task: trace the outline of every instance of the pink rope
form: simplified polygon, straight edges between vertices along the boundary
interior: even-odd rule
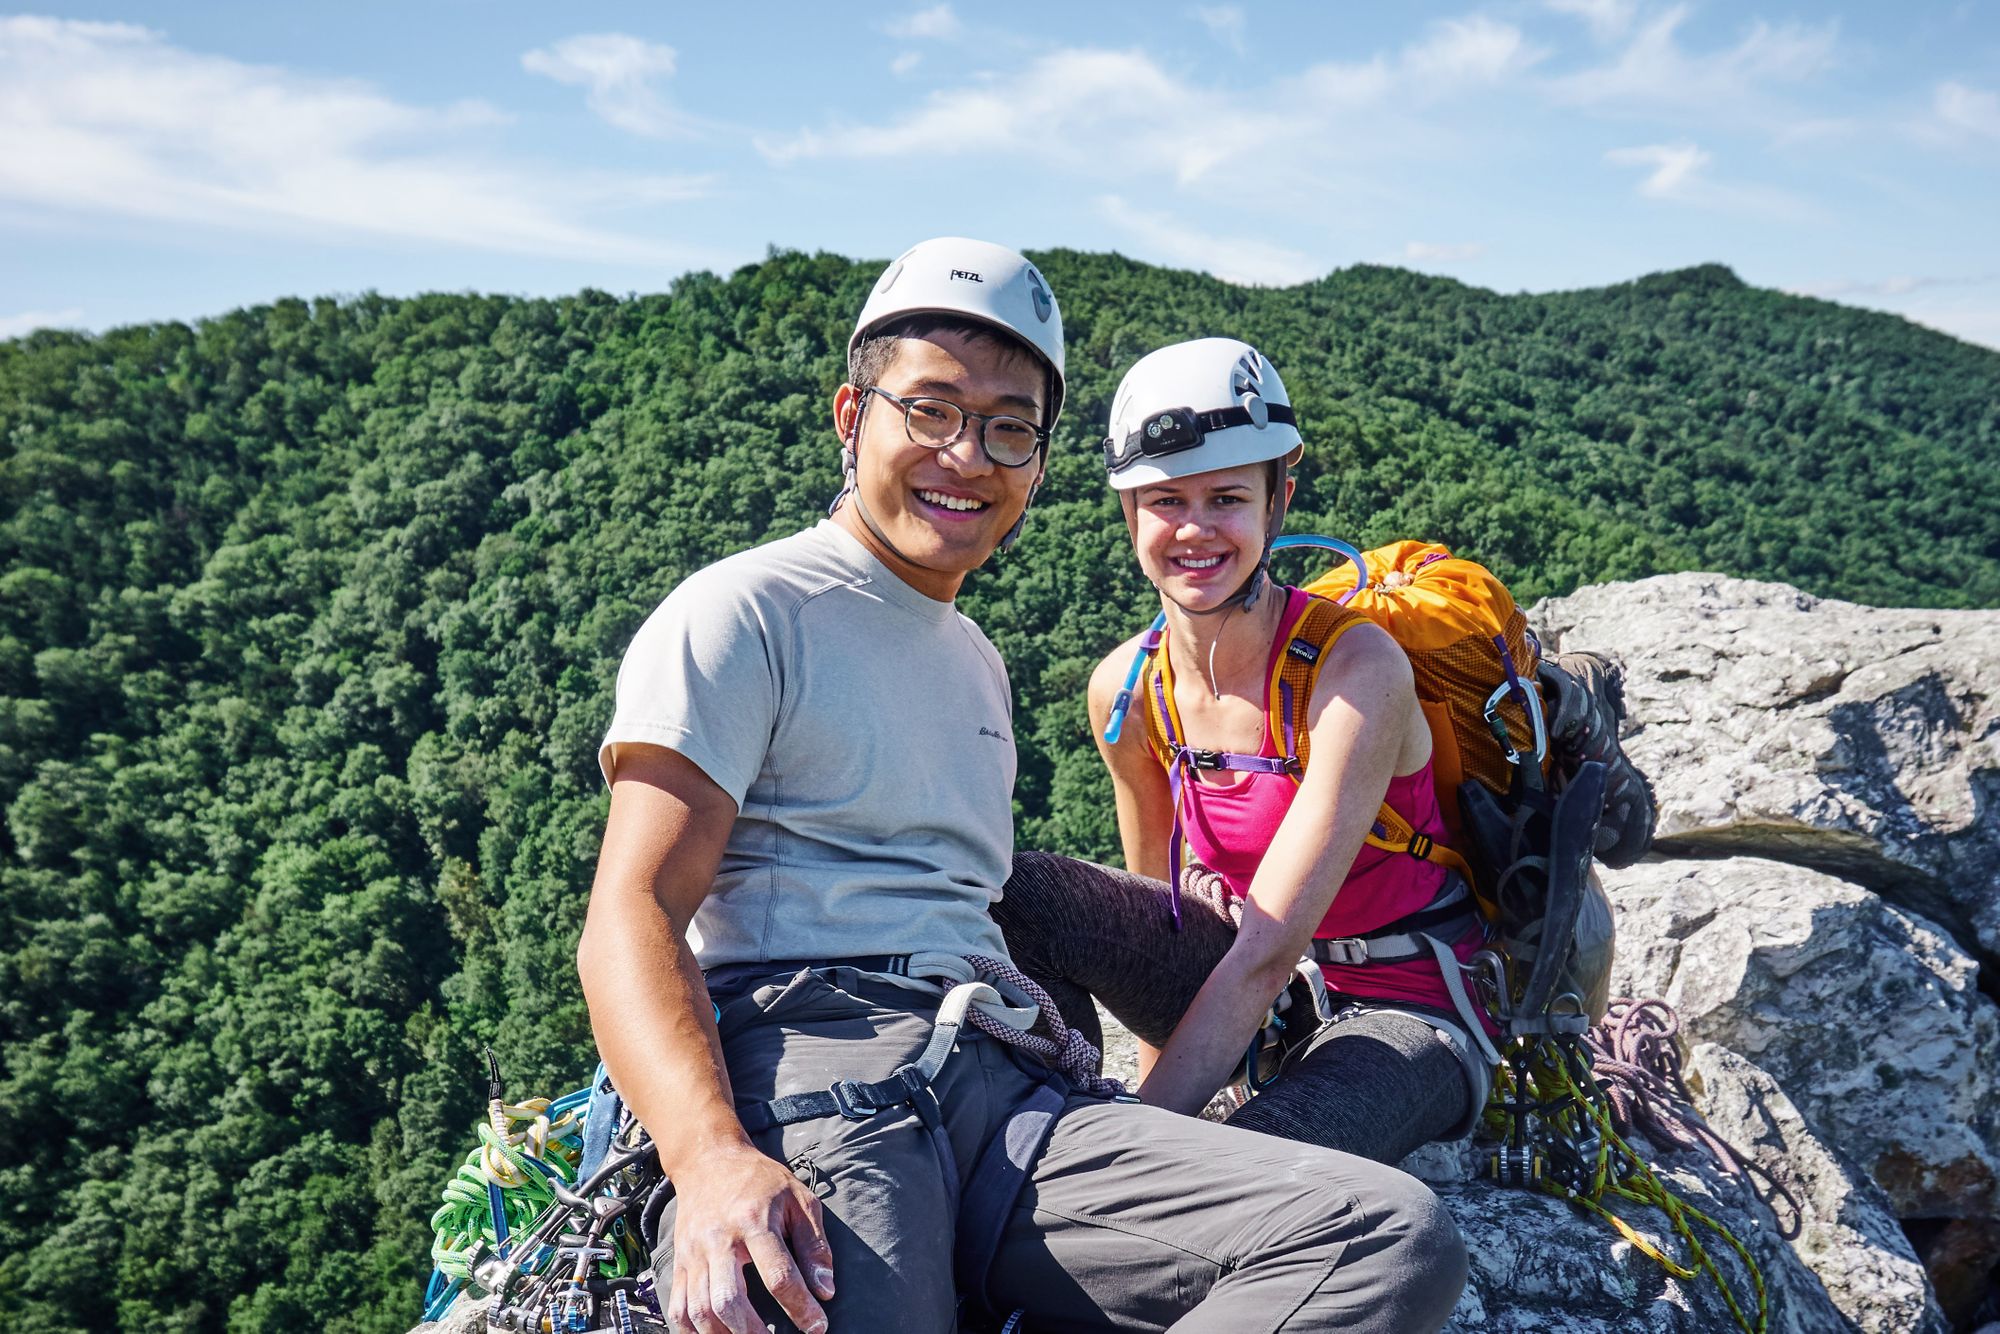
[[[1071,1085],[1082,1091],[1105,1097],[1123,1096],[1127,1092],[1122,1082],[1101,1075],[1101,1053],[1082,1033],[1067,1026],[1054,1002],[1039,985],[1011,964],[993,957],[973,954],[964,956],[983,977],[1011,984],[1040,1008],[1042,1024],[1049,1033],[1023,1032],[980,1012],[975,1006],[967,1017],[979,1031],[1036,1056],[1067,1078]]]
[[[1676,1012],[1661,999],[1612,998],[1605,1019],[1584,1037],[1593,1057],[1593,1070],[1605,1092],[1614,1125],[1622,1135],[1635,1130],[1656,1145],[1687,1150],[1705,1149],[1728,1176],[1741,1176],[1742,1159],[1731,1146],[1714,1134],[1691,1104],[1691,1095],[1682,1076],[1680,1052],[1674,1040],[1682,1027]]]

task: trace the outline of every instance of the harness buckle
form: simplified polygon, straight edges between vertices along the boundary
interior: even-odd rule
[[[1222,766],[1222,753],[1215,750],[1186,747],[1183,752],[1190,766],[1197,769],[1221,770]]]
[[[841,1116],[847,1120],[862,1121],[870,1119],[879,1108],[858,1106],[855,1095],[866,1093],[865,1087],[853,1080],[840,1080],[832,1084],[829,1091]]]
[[[1322,963],[1345,966],[1358,966],[1368,962],[1369,954],[1367,941],[1357,938],[1322,938],[1314,941],[1316,958]]]

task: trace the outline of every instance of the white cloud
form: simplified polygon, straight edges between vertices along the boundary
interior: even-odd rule
[[[1816,219],[1820,212],[1808,202],[1779,189],[1755,183],[1716,180],[1707,173],[1714,160],[1711,154],[1690,141],[1613,149],[1605,154],[1605,161],[1616,166],[1647,168],[1648,172],[1636,188],[1640,196],[1717,211],[1796,221]]]
[[[75,328],[83,324],[84,312],[78,308],[69,308],[58,311],[27,311],[12,315],[0,316],[0,339],[16,338],[44,328]]]
[[[1734,47],[1698,54],[1683,49],[1676,34],[1690,12],[1679,4],[1643,25],[1612,63],[1552,81],[1551,90],[1560,101],[1611,108],[1675,109],[1701,113],[1714,118],[1741,118],[1748,107],[1757,106],[1771,86],[1804,82],[1834,66],[1840,28],[1835,20],[1816,26],[1756,22]]]
[[[1170,76],[1143,53],[1063,49],[1033,61],[1001,90],[975,78],[930,96],[916,111],[892,123],[805,131],[785,140],[759,140],[759,149],[774,162],[831,157],[882,158],[1014,153],[1102,174],[1114,162],[1119,169],[1165,172],[1184,185],[1198,180],[1219,163],[1241,155],[1246,144],[1268,144],[1272,135],[1296,133],[1295,127],[1277,114],[1240,107],[1233,101]]]
[[[1458,90],[1468,84],[1497,82],[1539,61],[1545,53],[1528,45],[1520,29],[1476,14],[1470,18],[1434,21],[1425,40],[1405,49],[1401,61],[1404,76],[1421,89],[1433,92]]]
[[[924,40],[948,40],[958,37],[962,32],[962,25],[949,3],[941,3],[915,12],[884,26],[886,31],[894,36]]]
[[[1506,79],[1542,57],[1513,27],[1478,17],[1433,24],[1423,39],[1393,56],[1348,64],[1325,63],[1239,91],[1201,84],[1164,68],[1146,51],[1073,48],[1054,50],[1007,74],[1004,88],[991,73],[972,72],[907,112],[876,124],[837,124],[756,139],[758,150],[774,163],[827,158],[943,157],[1012,154],[1095,176],[1168,176],[1183,188],[1207,181],[1226,165],[1256,160],[1286,162],[1295,177],[1332,158],[1381,155],[1389,140],[1379,127],[1361,127],[1356,116],[1367,110],[1380,120],[1405,114],[1395,97],[1425,104]]]
[[[1934,94],[1933,109],[1938,120],[1949,129],[1989,139],[2000,140],[2000,94],[1949,81],[1939,85]]]
[[[1613,40],[1628,30],[1637,11],[1636,0],[1543,0],[1550,10],[1575,16],[1584,20],[1590,28],[1593,36],[1600,41]]]
[[[1894,297],[1931,289],[1977,287],[2000,282],[2000,272],[1971,276],[1931,276],[1897,275],[1878,280],[1858,281],[1845,278],[1784,289],[1794,294],[1832,299],[1846,296],[1869,297]]]
[[[1298,251],[1249,238],[1221,236],[1190,228],[1169,215],[1135,208],[1120,196],[1106,194],[1097,198],[1098,212],[1107,221],[1135,238],[1148,252],[1140,258],[1159,259],[1205,271],[1222,280],[1243,285],[1278,286],[1310,281],[1326,270]]]
[[[687,123],[660,95],[655,82],[672,76],[678,64],[673,48],[619,32],[574,35],[550,46],[523,53],[522,68],[564,84],[587,88],[586,102],[592,112],[619,129],[650,137],[674,137],[688,133]]]
[[[1641,194],[1660,199],[1685,199],[1700,185],[1699,174],[1712,160],[1711,155],[1690,142],[1614,149],[1604,156],[1613,165],[1651,167],[1651,172],[1637,188]]]
[[[568,258],[678,267],[711,259],[649,237],[626,236],[585,221],[587,209],[699,197],[707,188],[698,178],[624,177],[479,158],[449,147],[504,120],[495,110],[474,102],[437,108],[399,102],[362,82],[311,77],[177,48],[160,33],[131,25],[14,16],[0,23],[0,200],[66,212],[349,240],[390,238]]]
[[[1485,242],[1435,243],[1414,240],[1406,243],[1401,258],[1408,262],[1421,264],[1446,265],[1471,261],[1483,255],[1487,248]]]
[[[921,53],[916,51],[906,51],[897,55],[891,62],[890,68],[892,73],[898,76],[905,76],[912,72],[921,64],[923,57]]]
[[[1208,30],[1215,39],[1239,57],[1247,54],[1246,28],[1247,18],[1241,7],[1234,5],[1198,6],[1193,11],[1194,15]]]

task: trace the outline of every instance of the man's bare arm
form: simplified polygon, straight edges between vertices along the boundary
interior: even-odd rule
[[[615,751],[611,806],[577,962],[598,1048],[622,1096],[651,1135],[677,1194],[673,1275],[667,1313],[672,1328],[708,1334],[752,1334],[765,1328],[748,1299],[742,1267],[750,1262],[795,1324],[815,1334],[827,1325],[817,1300],[833,1296],[832,1263],[818,1201],[785,1167],[754,1148],[735,1113],[706,985],[683,936],[694,911],[710,892],[737,806],[694,763],[667,748],[627,744]]]

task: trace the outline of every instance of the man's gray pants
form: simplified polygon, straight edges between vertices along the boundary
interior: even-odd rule
[[[1392,1168],[1353,1156],[1142,1106],[1072,1094],[1010,1213],[988,1274],[986,1297],[1000,1313],[1023,1308],[1028,1331],[1097,1330],[1405,1332],[1437,1330],[1453,1309],[1466,1277],[1466,1254],[1454,1223],[1424,1185]],[[1012,1109],[1042,1081],[1036,1065],[1006,1045],[968,1030],[935,1084],[954,1161],[948,1181],[934,1140],[912,1108],[896,1108],[859,1121],[835,1116],[767,1130],[755,1140],[820,1194],[833,1250],[837,1295],[826,1305],[833,1334],[948,1334],[959,1326],[952,1264],[956,1199],[982,1149]],[[922,1052],[938,1000],[841,968],[774,975],[722,999],[720,1033],[738,1103],[827,1088],[837,1080],[881,1081]],[[654,1262],[663,1285],[672,1273],[672,1211]],[[759,1309],[780,1331],[794,1328],[760,1290]]]

